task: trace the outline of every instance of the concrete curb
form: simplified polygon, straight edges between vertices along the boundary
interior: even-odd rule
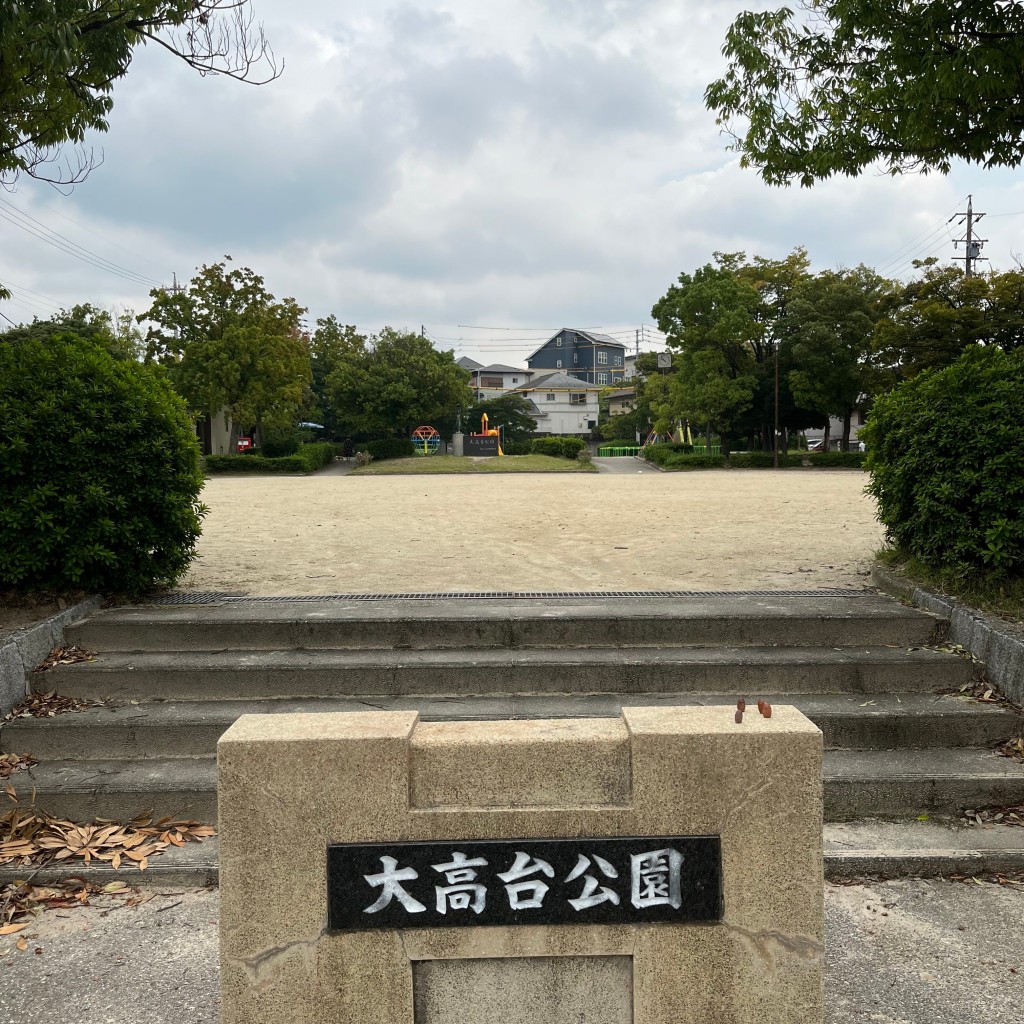
[[[949,641],[962,646],[985,665],[989,679],[1016,704],[1024,704],[1024,632],[966,605],[956,598],[942,595],[916,585],[910,580],[886,567],[877,564],[872,567],[871,579],[874,586],[893,597],[912,603],[915,607],[949,618]]]
[[[0,716],[6,716],[29,692],[29,673],[44,660],[54,648],[63,645],[65,627],[103,607],[103,599],[99,596],[92,596],[77,603],[41,622],[15,633],[0,646]]]

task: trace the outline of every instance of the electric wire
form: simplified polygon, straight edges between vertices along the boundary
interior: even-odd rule
[[[160,283],[122,267],[90,251],[53,231],[29,215],[23,213],[1,198],[0,204],[8,209],[0,209],[0,218],[18,227],[40,240],[63,252],[97,268],[137,284],[160,287]],[[38,228],[31,226],[39,224]]]

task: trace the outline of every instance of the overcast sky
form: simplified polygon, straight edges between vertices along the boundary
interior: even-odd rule
[[[673,279],[727,250],[778,258],[804,244],[816,268],[866,263],[893,277],[909,274],[913,257],[952,257],[956,223],[945,224],[973,192],[992,267],[1007,270],[1024,247],[1024,175],[959,166],[947,177],[865,175],[804,189],[769,189],[731,153],[702,101],[705,85],[725,69],[720,50],[727,26],[743,7],[778,6],[751,0],[401,0],[253,0],[285,72],[279,80],[257,89],[222,78],[201,78],[155,46],[140,54],[115,90],[110,132],[93,140],[104,160],[68,197],[28,179],[0,198],[0,276],[17,294],[0,312],[18,322],[78,302],[145,310],[150,286],[190,278],[198,266],[229,255],[263,275],[272,293],[293,296],[316,317],[331,313],[370,332],[384,325],[425,330],[442,347],[487,361],[519,362],[559,326],[605,328],[629,342]],[[13,208],[99,258],[129,272],[131,280],[77,259],[16,226]]]

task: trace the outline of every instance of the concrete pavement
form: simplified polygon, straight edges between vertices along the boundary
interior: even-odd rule
[[[616,474],[659,473],[658,469],[643,460],[632,457],[596,457],[592,460],[599,472]]]
[[[1024,1001],[1024,887],[909,879],[849,886],[826,885],[826,1024],[982,1024],[1018,1020]],[[94,897],[94,905],[83,909],[48,911],[25,930],[27,950],[17,952],[14,935],[0,939],[0,1024],[214,1024],[218,1019],[218,896],[215,890],[184,890],[165,887],[140,906],[129,906],[123,897]]]

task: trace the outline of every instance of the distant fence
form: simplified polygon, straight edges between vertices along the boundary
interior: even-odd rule
[[[641,450],[641,446],[637,445],[628,445],[624,446],[602,446],[598,448],[598,457],[625,457],[638,455]]]
[[[598,457],[630,457],[639,455],[642,451],[644,446],[638,445],[626,445],[622,446],[606,445],[598,448]],[[701,455],[708,454],[708,449],[706,445],[693,445],[693,454]],[[721,454],[721,444],[712,444],[709,454],[717,456]]]

